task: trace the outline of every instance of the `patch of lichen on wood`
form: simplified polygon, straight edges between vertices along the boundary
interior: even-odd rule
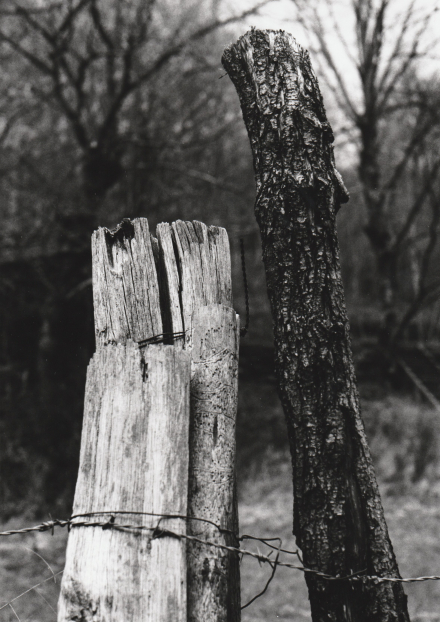
[[[274,322],[277,378],[291,442],[294,486],[294,532],[303,553],[306,566],[334,575],[344,576],[356,572],[382,576],[398,576],[398,569],[388,534],[360,412],[351,352],[348,323],[339,263],[339,253],[335,218],[340,205],[348,200],[348,194],[335,167],[332,131],[327,119],[319,86],[307,52],[287,33],[253,29],[224,51],[222,62],[237,90],[252,149],[257,190],[255,212],[260,227],[268,290]],[[363,621],[407,620],[406,599],[401,585],[374,585],[370,583],[332,583],[307,575],[313,620]]]

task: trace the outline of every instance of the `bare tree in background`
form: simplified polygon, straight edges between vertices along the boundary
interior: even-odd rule
[[[127,121],[126,112],[136,94],[156,79],[172,60],[181,56],[183,51],[222,27],[240,20],[257,12],[268,0],[257,3],[247,10],[227,17],[218,17],[219,3],[205,7],[188,2],[176,4],[151,0],[72,0],[45,5],[29,0],[3,3],[0,43],[3,49],[10,50],[26,61],[34,73],[33,77],[28,77],[34,97],[43,106],[54,107],[68,123],[70,130],[81,153],[81,182],[85,199],[84,216],[93,226],[96,211],[106,195],[124,175],[124,158],[127,148]]]
[[[322,77],[343,114],[358,154],[358,173],[367,214],[365,231],[375,258],[381,312],[382,336],[387,347],[396,341],[410,321],[438,293],[440,283],[428,278],[436,245],[438,226],[437,200],[440,162],[438,96],[431,84],[420,77],[419,69],[429,62],[438,44],[438,38],[426,36],[433,24],[433,19],[439,8],[435,1],[427,7],[416,0],[411,0],[403,6],[399,0],[352,0],[340,4],[327,0],[292,0],[297,8],[297,16],[310,38],[311,50]],[[405,255],[412,257],[412,271],[416,273],[413,290],[404,310],[399,305],[398,277],[399,267]],[[351,12],[353,31],[344,30],[340,18],[342,10]],[[356,89],[353,80],[356,76],[360,88]]]
[[[3,512],[29,497],[37,504],[58,498],[69,502],[76,474],[85,369],[94,348],[90,267],[90,230],[98,224],[112,227],[124,216],[148,216],[153,226],[158,219],[197,218],[224,225],[229,208],[240,216],[243,168],[250,165],[228,133],[239,113],[228,112],[228,97],[234,95],[220,78],[220,57],[230,25],[267,3],[256,1],[248,11],[228,13],[222,1],[132,0],[71,0],[39,2],[35,0],[0,0],[0,58],[3,64],[0,91],[0,211],[3,217],[0,238],[0,393],[0,433],[9,440],[0,458],[0,467],[10,473],[2,488]],[[247,189],[253,197],[251,173]]]

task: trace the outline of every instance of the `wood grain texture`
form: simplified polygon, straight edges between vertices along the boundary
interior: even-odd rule
[[[89,368],[80,469],[73,513],[118,509],[136,511],[185,513],[188,501],[190,513],[217,522],[234,534],[219,533],[197,520],[188,529],[196,535],[235,545],[238,528],[234,467],[235,455],[235,425],[237,394],[238,318],[233,310],[229,245],[226,230],[196,222],[158,225],[157,239],[150,234],[146,219],[125,220],[113,231],[98,229],[92,241],[96,335],[98,350]],[[63,583],[59,622],[78,620],[162,620],[167,619],[197,622],[237,622],[240,618],[239,560],[236,556],[202,546],[192,547],[188,561],[188,592],[191,604],[187,613],[183,594],[187,576],[182,543],[168,538],[150,541],[147,535],[80,527],[73,529],[69,539],[68,565]],[[185,393],[193,392],[191,412],[170,414],[174,407],[173,394],[178,398],[183,391],[177,365],[175,386],[170,366],[165,365],[166,382],[151,384],[150,369],[158,366],[156,358],[164,352],[172,352],[175,360],[194,358]],[[151,345],[137,350],[132,342],[186,329],[185,341],[166,337],[170,346]],[[184,530],[185,526],[173,520],[169,525],[163,520],[160,526]],[[188,453],[192,455],[191,489],[188,493]],[[133,441],[128,431],[139,428],[139,446]],[[128,514],[129,523],[149,520]],[[101,564],[102,580],[93,580]],[[192,429],[189,448],[187,435],[190,420]],[[125,570],[117,569],[119,559]],[[146,392],[145,385],[150,386],[153,393]],[[111,585],[117,595],[111,598]],[[157,525],[157,518],[146,524]],[[186,434],[186,446],[181,441]]]
[[[140,218],[132,221],[125,220],[113,231],[103,228],[98,229],[92,236],[93,284],[96,342],[104,344],[111,343],[123,343],[130,338],[136,342],[162,333],[162,323],[158,280],[147,218]]]
[[[157,229],[164,280],[163,286],[171,310],[170,331],[186,330],[185,342],[180,342],[191,354],[192,361],[191,388],[191,408],[189,513],[216,523],[238,535],[238,516],[235,487],[235,429],[237,402],[237,379],[239,320],[232,308],[231,262],[228,237],[224,228],[208,227],[202,223],[177,221],[171,225],[162,222]],[[238,558],[228,553],[190,543],[188,561],[188,619],[192,622],[238,622],[240,618],[240,578]],[[215,541],[236,545],[234,535],[221,534],[212,526],[192,520],[189,528],[191,533]]]
[[[189,532],[206,540],[237,547],[238,525],[235,491],[235,435],[237,404],[239,324],[234,309],[220,305],[210,305],[195,309],[192,320],[190,460],[189,473],[189,515],[204,518],[219,525],[229,532],[220,532],[213,525],[197,521],[189,521]],[[195,543],[188,543],[188,622],[234,622],[240,619],[240,600],[239,561],[237,555]]]
[[[171,346],[160,345],[150,346],[141,354],[136,344],[128,340],[127,345],[111,345],[99,347],[91,362],[88,370],[79,474],[74,501],[74,515],[107,510],[187,514],[189,398],[190,363],[188,354]],[[152,539],[152,531],[122,531],[92,527],[73,527],[69,537],[66,562],[59,605],[58,622],[88,622],[94,620],[101,622],[168,622],[172,620],[187,622],[186,605],[186,541],[168,537]],[[116,523],[156,527],[159,518],[128,514],[115,517]],[[179,533],[186,533],[185,520],[163,519],[159,525]],[[108,520],[109,514],[94,516],[89,520]],[[141,370],[145,362],[147,375]]]
[[[157,226],[157,234],[158,238],[160,259],[162,268],[161,273],[161,286],[163,293],[163,297],[164,305],[167,310],[166,316],[167,320],[165,330],[170,333],[184,331],[181,304],[180,287],[180,278],[179,273],[173,240],[171,224],[166,223],[162,223]],[[184,341],[180,340],[175,342],[182,348]]]
[[[190,222],[176,221],[170,225],[163,223],[158,226],[157,233],[163,259],[166,282],[171,309],[171,328],[173,332],[185,330],[191,326],[192,313],[196,307],[211,304],[221,304],[232,307],[232,292],[229,242],[225,229],[213,226],[209,227],[198,221]]]
[[[306,566],[336,576],[362,571],[369,575],[400,576],[388,533],[360,411],[350,345],[348,324],[340,269],[335,217],[340,205],[348,199],[342,180],[335,167],[332,130],[327,119],[318,83],[307,52],[288,33],[253,29],[224,51],[222,62],[237,89],[253,153],[257,195],[255,210],[261,233],[267,285],[274,322],[277,379],[290,437],[294,485],[294,532]],[[406,597],[400,584],[334,583],[307,575],[313,622],[404,622],[408,620]]]

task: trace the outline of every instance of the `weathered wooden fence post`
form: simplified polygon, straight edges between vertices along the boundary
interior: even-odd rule
[[[340,204],[349,200],[342,180],[334,165],[332,130],[327,120],[318,84],[307,52],[287,33],[253,29],[224,51],[222,62],[237,90],[253,153],[257,193],[255,209],[261,233],[266,276],[274,323],[278,386],[286,417],[291,445],[294,486],[294,532],[308,568],[341,577],[356,573],[380,576],[400,576],[389,537],[360,413],[340,269],[335,217]],[[400,584],[365,581],[330,581],[306,573],[313,621],[379,622],[408,620],[406,597]]]
[[[211,524],[191,521],[190,530],[204,539],[237,547],[238,521],[235,494],[235,414],[237,407],[237,358],[239,333],[235,310],[221,305],[210,305],[199,308],[193,315],[193,325],[191,357],[191,411],[189,479],[189,514],[210,520],[223,528],[222,533]],[[188,596],[189,622],[216,621],[238,622],[240,618],[240,588],[238,559],[235,554],[220,552],[216,549],[207,549],[202,545],[195,543],[189,547],[188,573]]]
[[[189,329],[185,337],[185,346],[191,353],[191,409],[188,514],[213,522],[222,527],[221,532],[209,523],[189,521],[189,533],[210,541],[231,546],[237,546],[238,514],[235,493],[235,424],[237,404],[237,391],[239,332],[239,320],[232,308],[232,289],[229,245],[226,230],[216,227],[207,227],[200,222],[188,223],[179,221],[171,225],[161,224],[157,229],[163,276],[163,291],[171,309],[169,330],[175,332]],[[239,560],[237,555],[191,543],[188,547],[188,622],[239,622],[241,616]]]
[[[138,342],[163,333],[158,283],[147,220],[139,219],[133,223],[125,222],[113,233],[100,228],[92,238],[95,322],[97,349],[88,371],[79,474],[73,511],[75,522],[108,521],[113,515],[116,523],[152,527],[158,524],[161,514],[187,514],[190,359],[187,353],[162,344],[140,349]],[[97,527],[73,527],[70,534],[58,616],[58,622],[93,619],[99,621],[176,620],[186,622],[186,541],[170,538],[152,539],[152,531],[104,529]],[[186,533],[185,520],[170,519],[159,524],[179,533]],[[160,516],[141,515],[150,511]]]
[[[136,343],[130,341],[125,345],[100,346],[89,365],[81,461],[74,508],[74,522],[107,522],[113,516],[117,524],[158,526],[160,514],[187,514],[189,393],[189,355],[166,344],[151,348],[142,356]],[[104,621],[175,620],[186,622],[186,547],[184,541],[173,538],[152,539],[153,531],[91,527],[74,527],[70,534],[59,609],[59,621],[90,620]],[[160,521],[161,528],[167,527],[176,533],[186,533],[185,520]],[[148,377],[142,373],[141,364],[148,370]],[[151,512],[158,516],[148,516],[136,513]]]
[[[158,226],[158,241],[150,235],[146,219],[124,222],[113,232],[101,228],[92,236],[96,346],[97,350],[88,371],[79,476],[75,496],[73,522],[104,522],[112,518],[116,524],[143,525],[151,530],[72,526],[59,606],[59,622],[93,619],[97,622],[163,621],[240,620],[238,555],[168,536],[151,538],[161,516],[149,516],[144,513],[193,515],[220,525],[221,532],[208,522],[168,518],[160,520],[160,527],[220,543],[235,544],[238,527],[234,488],[235,430],[237,379],[238,325],[231,298],[229,246],[225,230],[196,223],[176,223]]]

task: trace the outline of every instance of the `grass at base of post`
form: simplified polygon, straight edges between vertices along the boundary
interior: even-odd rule
[[[413,485],[402,486],[399,494],[386,494],[392,492],[389,482],[380,484],[387,522],[401,572],[404,577],[440,574],[440,543],[438,537],[440,530],[440,485],[432,486],[425,480]],[[291,533],[292,493],[289,452],[273,452],[269,450],[264,459],[253,472],[252,478],[241,482],[239,509],[241,533],[272,537],[282,536],[283,548],[295,550],[295,541]],[[279,568],[266,593],[242,613],[242,622],[293,621],[310,622],[311,618],[306,587],[302,572]],[[409,610],[412,622],[440,622],[440,581],[406,584],[404,590],[408,596]],[[255,560],[244,558],[241,565],[242,603],[246,602],[262,590],[271,572],[268,565],[259,566]],[[267,554],[263,546],[258,544],[260,552]],[[246,548],[252,548],[252,543],[246,543]]]
[[[440,418],[433,411],[411,399],[395,395],[375,397],[364,395],[363,411],[382,494],[386,516],[402,576],[420,576],[440,573],[440,446],[439,442]],[[239,486],[240,532],[260,536],[282,536],[284,548],[294,548],[294,540],[291,534],[292,495],[289,454],[287,449],[268,449],[265,454],[254,453],[254,461],[243,463]],[[48,562],[55,573],[63,567],[67,532],[56,529],[53,538],[49,532],[7,537],[0,539],[0,599],[7,601],[52,575],[42,558]],[[242,613],[242,622],[310,621],[307,593],[302,573],[279,568],[266,593]],[[39,594],[31,592],[14,603],[14,608],[22,622],[55,622],[56,616],[50,607],[56,611],[60,580],[56,584],[51,579],[38,589]],[[412,622],[440,622],[440,581],[405,585]],[[259,567],[257,560],[244,559],[241,565],[243,605],[262,590],[271,572],[268,566]],[[430,426],[433,431],[428,465],[417,483],[412,482],[415,464],[422,456],[423,430]],[[264,419],[270,431],[276,425],[282,427],[283,423],[276,418],[283,416],[276,405],[269,407],[266,403]],[[18,516],[0,526],[4,530],[37,524],[33,517]],[[11,622],[17,619],[8,607],[0,611],[0,622]],[[240,417],[254,416],[258,390],[254,388],[255,398],[250,413],[242,412]],[[256,550],[257,545],[246,541],[245,546]],[[407,461],[402,469],[402,451]],[[261,434],[269,433],[262,427]],[[264,546],[258,545],[262,553]]]

